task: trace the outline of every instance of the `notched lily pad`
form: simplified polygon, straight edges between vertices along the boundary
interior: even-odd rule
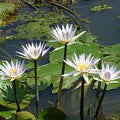
[[[14,94],[12,86],[12,82],[8,81],[1,81],[0,84],[0,105],[1,105],[13,110],[16,110],[17,108],[14,98]],[[21,109],[22,109],[28,106],[32,98],[33,97],[35,96],[28,94],[28,93],[25,86],[23,85],[19,82],[17,82],[17,90],[18,100],[20,104]]]

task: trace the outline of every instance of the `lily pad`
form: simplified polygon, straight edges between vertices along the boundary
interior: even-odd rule
[[[39,89],[40,91],[45,89],[52,84],[53,84],[53,90],[52,92],[54,93],[58,91],[59,83],[60,78],[61,74],[62,65],[63,55],[64,48],[63,47],[55,49],[52,53],[51,51],[50,58],[50,63],[45,65],[41,66],[38,67],[38,73]],[[67,58],[69,58],[71,59],[74,54],[75,53],[79,54],[86,53],[87,55],[91,53],[92,53],[92,55],[98,58],[99,58],[100,54],[100,52],[99,52],[97,47],[93,45],[91,45],[85,44],[87,45],[80,43],[76,43],[74,44],[68,45],[68,49]],[[77,80],[78,80],[79,76],[75,77],[71,76],[67,77],[64,78],[63,87],[61,88],[66,89],[68,89],[72,87]],[[35,88],[34,89],[35,82],[34,77],[34,73],[33,71],[29,74],[28,75],[27,82],[28,86],[34,90]],[[65,73],[69,73],[69,72],[73,71],[73,68],[72,68],[67,65],[66,66]]]
[[[120,44],[117,44],[115,45],[103,47],[102,51],[105,57],[103,59],[104,63],[105,63],[109,62],[111,66],[114,65],[117,67],[117,70],[120,70],[120,61],[119,63],[120,59],[120,53],[119,55],[120,51],[119,53],[120,48]],[[114,82],[114,84],[110,84],[107,88],[107,90],[109,90],[116,89],[120,87],[120,83],[115,84]],[[104,83],[102,83],[101,87],[103,90],[104,86]],[[97,82],[94,87],[97,88],[97,84],[98,86]],[[120,82],[120,79],[117,80]]]
[[[98,12],[105,10],[113,9],[112,8],[112,7],[105,5],[103,6],[99,5],[97,6],[96,6],[90,9],[91,11],[95,12],[99,11]]]
[[[6,119],[10,119],[12,114],[15,114],[16,112],[16,111],[9,108],[5,107],[1,105],[0,106],[0,116],[1,116]]]
[[[77,42],[78,43],[69,44],[67,50],[67,58],[70,59],[74,56],[74,53],[79,54],[77,55],[85,53],[86,55],[87,53],[87,55],[91,53],[92,55],[92,56],[100,58],[98,57],[100,57],[100,53],[98,49],[98,47],[93,44],[94,45],[85,44]],[[64,47],[63,45],[62,47],[56,48],[52,53],[51,51],[50,58],[50,63],[61,63],[63,59]]]
[[[12,110],[16,110],[17,108],[14,98],[14,94],[12,86],[12,82],[8,81],[1,81],[0,84],[0,105],[4,106]],[[28,94],[28,93],[25,86],[23,85],[19,82],[17,82],[17,89],[18,99],[21,109],[26,108],[29,104],[32,98],[33,97],[35,96]]]
[[[65,120],[66,116],[66,114],[62,111],[60,109],[54,108],[46,108],[46,109],[39,113],[38,118],[38,120]]]

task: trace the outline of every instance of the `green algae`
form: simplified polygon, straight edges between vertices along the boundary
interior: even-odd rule
[[[46,41],[51,39],[50,33],[51,27],[54,23],[55,24],[59,22],[62,22],[65,17],[66,19],[66,16],[62,14],[52,13],[54,14],[49,14],[43,17],[41,17],[29,18],[29,21],[31,21],[27,23],[17,27],[16,29],[17,33],[15,36],[15,38],[17,38],[31,40],[31,41],[37,39],[37,40],[41,40]]]
[[[15,10],[16,7],[14,3],[4,2],[6,3],[0,3],[0,25],[5,24],[5,21],[3,20],[6,20],[9,16],[10,18],[10,14],[13,14]]]

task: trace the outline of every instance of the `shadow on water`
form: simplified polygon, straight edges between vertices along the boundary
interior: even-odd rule
[[[79,112],[80,106],[80,89],[76,89],[75,91],[75,86],[68,90],[64,90],[62,93],[61,98],[61,104],[64,111],[68,116],[66,119],[67,120],[80,120],[80,110]],[[115,113],[120,112],[120,100],[119,102],[120,96],[118,96],[120,93],[120,89],[116,89],[118,90],[108,91],[107,91],[102,105],[102,109],[100,113],[99,120],[112,120],[112,118],[119,118],[119,113],[117,117],[117,114]],[[95,120],[93,116],[94,116],[98,101],[98,98],[96,98],[96,93],[97,91],[93,89],[93,84],[92,84],[85,87],[85,107],[84,105],[85,120]],[[47,107],[55,107],[56,94],[52,94],[52,86],[51,86],[44,91],[39,93],[40,95],[40,109],[42,110],[46,108]],[[35,114],[35,97],[31,102],[30,106],[26,109],[29,111]]]
[[[84,0],[79,0],[77,5],[73,6],[74,11],[78,14],[80,13],[84,17],[90,18],[90,22],[91,21],[89,25],[91,32],[92,33],[96,35],[100,36],[99,41],[100,44],[109,45],[120,43],[120,28],[119,30],[120,21],[116,19],[118,18],[116,17],[120,14],[120,10],[119,6],[120,4],[120,0],[105,0],[105,3],[113,7],[113,9],[104,11],[102,12],[90,12],[91,7],[99,4],[99,2],[95,0],[90,0],[82,1]],[[75,87],[70,88],[72,89],[62,91],[61,102],[62,106],[65,112],[68,116],[67,120],[79,120],[80,115],[79,117],[80,111],[79,112],[80,102],[80,89],[75,89]],[[107,91],[103,102],[101,115],[108,117],[106,118],[110,118],[114,117],[119,119],[120,115],[116,113],[120,112],[120,89],[116,89],[118,90]],[[93,89],[93,84],[89,86],[86,86],[85,91],[85,113],[86,115],[85,120],[92,120],[96,108],[97,102],[96,94],[96,90]],[[14,58],[16,58],[15,54],[14,53],[20,46],[28,42],[29,41],[23,40],[17,40],[17,42],[15,38],[15,40],[6,41],[6,42],[0,44],[0,48],[1,48],[8,52],[8,55],[6,54],[0,50],[0,56],[4,58],[0,59],[9,59],[9,56],[9,55]],[[47,107],[53,107],[55,106],[56,94],[52,94],[52,86],[50,86],[50,87],[40,93],[40,107],[41,109],[45,109]],[[26,110],[30,111],[35,114],[34,112],[35,110],[35,97],[31,102],[30,106]],[[40,62],[41,65],[49,62],[49,59],[48,61],[49,56],[47,54]],[[15,25],[11,26],[7,25],[8,26],[0,29],[4,30],[11,29],[15,27]],[[15,24],[18,26],[19,22]],[[101,120],[104,119],[102,116]],[[13,29],[13,33],[14,35],[14,31]],[[6,33],[4,32],[4,34],[8,34]]]

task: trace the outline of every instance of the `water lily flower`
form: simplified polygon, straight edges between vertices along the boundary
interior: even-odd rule
[[[72,42],[73,42],[87,31],[84,31],[79,34],[75,36],[76,29],[77,28],[73,29],[73,25],[71,24],[72,25],[67,24],[66,26],[66,28],[63,24],[61,29],[58,25],[55,29],[54,28],[51,32],[51,36],[55,39],[54,42],[60,42],[62,44],[66,44]]]
[[[99,81],[104,82],[108,85],[110,83],[120,83],[116,80],[120,78],[120,71],[117,71],[115,66],[113,65],[111,68],[108,62],[105,68],[104,62],[102,65],[102,69],[98,72],[99,78],[94,78],[94,79]]]
[[[67,74],[64,74],[64,76],[68,76],[71,75],[75,76],[79,75],[83,75],[84,78],[87,83],[89,83],[88,77],[88,73],[96,73],[98,70],[96,66],[96,63],[100,60],[96,58],[95,60],[93,56],[92,58],[90,53],[87,57],[88,58],[85,58],[85,54],[84,53],[78,56],[75,54],[74,55],[73,59],[72,57],[73,61],[72,63],[71,61],[67,59],[68,60],[64,60],[66,64],[67,64],[75,69],[75,70]]]
[[[11,81],[12,81],[21,77],[21,76],[25,71],[27,69],[24,69],[24,61],[21,63],[20,61],[16,61],[16,63],[14,63],[11,59],[11,63],[10,64],[7,60],[4,64],[3,62],[3,65],[0,65],[0,75],[2,76],[3,80],[6,79],[11,79]]]
[[[37,60],[38,58],[43,56],[49,51],[50,47],[46,49],[46,45],[41,43],[41,41],[39,44],[35,43],[37,44],[30,43],[32,44],[26,44],[24,47],[22,44],[22,48],[21,52],[17,52],[19,51],[15,52],[18,53],[20,57],[27,59],[30,59]]]

